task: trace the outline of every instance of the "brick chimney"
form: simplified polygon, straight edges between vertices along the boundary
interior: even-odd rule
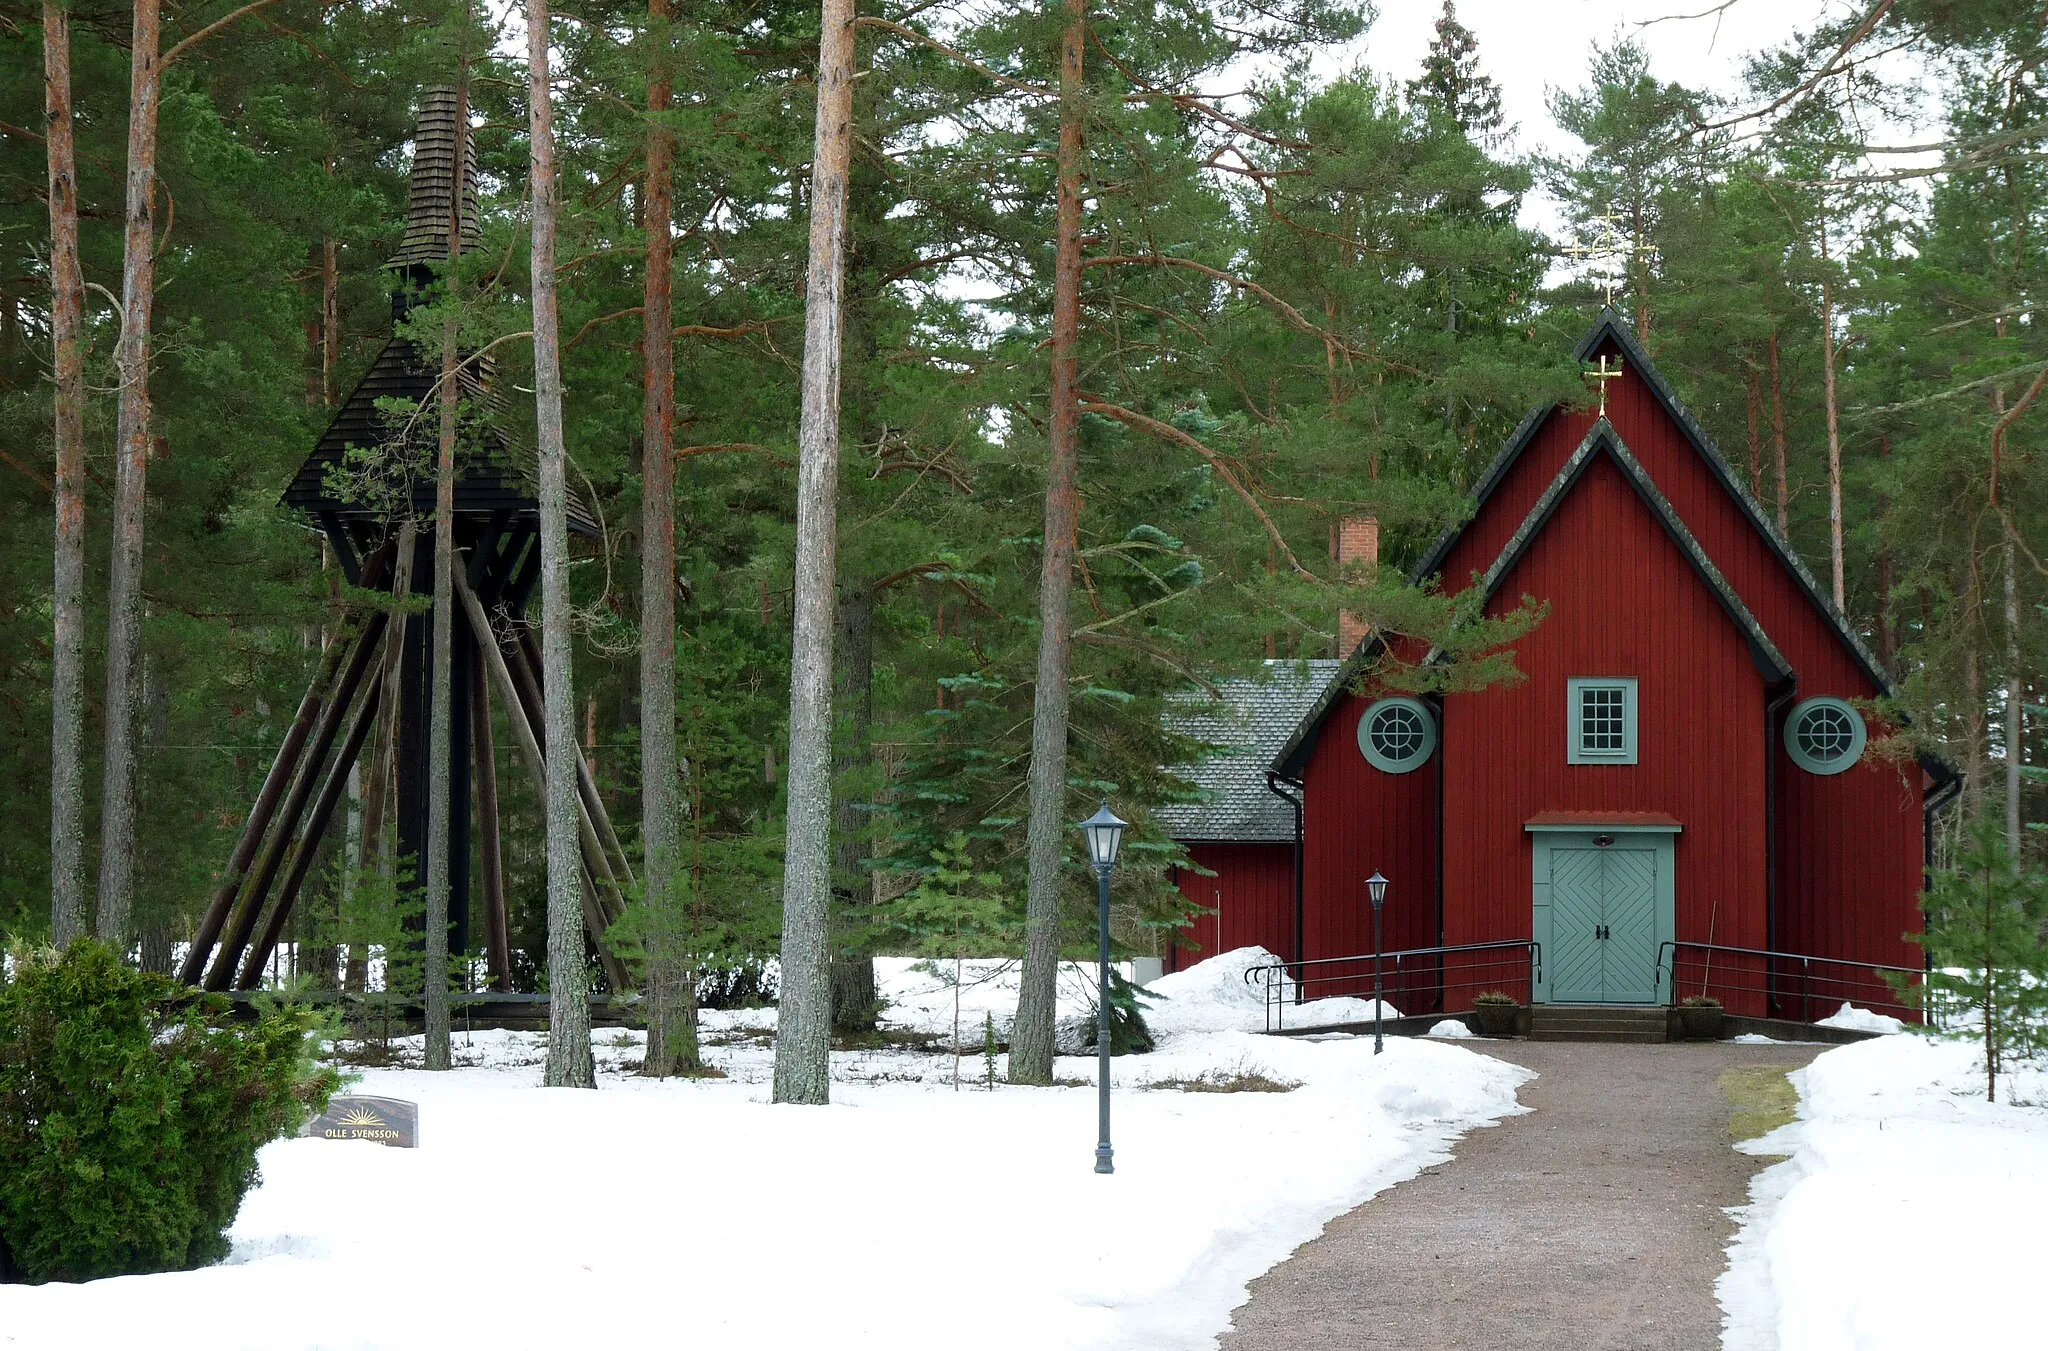
[[[1339,578],[1349,578],[1362,568],[1367,577],[1379,562],[1380,527],[1376,516],[1355,515],[1341,518],[1333,523],[1331,539],[1332,556]],[[1338,659],[1348,659],[1367,635],[1370,627],[1362,620],[1349,612],[1340,612],[1338,619]]]

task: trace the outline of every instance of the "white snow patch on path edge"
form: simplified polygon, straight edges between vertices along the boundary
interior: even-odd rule
[[[1981,1046],[1914,1036],[1890,1036],[1831,1049],[1791,1076],[1800,1093],[1799,1120],[1738,1147],[1755,1154],[1789,1156],[1752,1179],[1750,1204],[1730,1209],[1740,1226],[1716,1290],[1723,1310],[1723,1351],[1921,1351],[1932,1346],[2003,1348],[2040,1345],[2039,1310],[2019,1293],[2039,1284],[2031,1218],[2048,1212],[2047,1073],[2033,1068],[2000,1077],[1998,1104],[1985,1102]]]

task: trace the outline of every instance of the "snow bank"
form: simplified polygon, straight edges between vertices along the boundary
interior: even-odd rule
[[[1453,1018],[1439,1021],[1430,1028],[1427,1035],[1434,1038],[1457,1039],[1471,1039],[1475,1037],[1468,1024],[1462,1020]]]
[[[2023,1295],[2040,1280],[2035,1221],[2048,1207],[2048,1074],[2036,1069],[2000,1079],[1998,1104],[1986,1103],[1980,1047],[1899,1035],[1832,1049],[1792,1076],[1801,1094],[1800,1120],[1744,1147],[1754,1153],[1791,1157],[1757,1175],[1720,1287],[1726,1351],[1922,1351],[1928,1347],[2018,1348],[2048,1342],[2037,1304]]]
[[[522,1032],[456,1034],[457,1071],[366,1071],[359,1090],[419,1102],[421,1147],[407,1152],[366,1143],[288,1140],[262,1151],[264,1178],[236,1219],[230,1262],[204,1271],[0,1291],[0,1348],[77,1351],[374,1351],[436,1347],[557,1348],[601,1336],[621,1343],[1002,1351],[1210,1347],[1254,1278],[1372,1194],[1445,1158],[1463,1131],[1512,1113],[1525,1071],[1441,1042],[1392,1038],[1375,1058],[1369,1038],[1281,1039],[1191,1025],[1242,1018],[1227,980],[1194,968],[1178,979],[1183,1019],[1156,1053],[1115,1062],[1115,1175],[1096,1176],[1093,1058],[1061,1058],[1056,1089],[981,1088],[979,1055],[964,1059],[965,1086],[953,1090],[954,1056],[900,1048],[834,1055],[832,1107],[769,1106],[771,1010],[706,1013],[706,1055],[729,1079],[651,1083],[624,1076],[642,1044],[637,1034],[600,1031],[594,1039],[603,1073],[597,1093],[538,1089],[543,1037]],[[905,961],[878,972],[900,1025],[952,1024],[951,977]],[[1252,1070],[1301,1086],[1288,1093],[1194,1094],[1143,1087],[1155,1081]],[[1002,963],[983,964],[962,1003],[1007,1020]]]
[[[1826,1018],[1816,1020],[1816,1025],[1890,1035],[1905,1031],[1906,1024],[1898,1018],[1880,1014],[1845,1001],[1836,1013]]]
[[[1220,954],[1182,971],[1160,977],[1145,988],[1157,999],[1144,1011],[1148,1025],[1158,1034],[1231,1031],[1263,1031],[1267,1026],[1267,991],[1263,984],[1247,984],[1245,974],[1254,968],[1280,963],[1282,959],[1263,947],[1251,946]],[[1281,1014],[1288,1028],[1367,1022],[1373,1018],[1373,1000],[1336,996],[1294,1005],[1295,983],[1279,972],[1276,998],[1285,1003]],[[1384,1003],[1383,1018],[1402,1016],[1391,1003]]]

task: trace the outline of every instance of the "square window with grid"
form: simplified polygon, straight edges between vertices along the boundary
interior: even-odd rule
[[[1589,685],[1581,688],[1580,747],[1583,752],[1591,754],[1621,754],[1626,748],[1625,690],[1617,685]]]
[[[1573,678],[1568,682],[1569,738],[1567,744],[1567,762],[1577,764],[1637,764],[1637,692],[1634,678]]]

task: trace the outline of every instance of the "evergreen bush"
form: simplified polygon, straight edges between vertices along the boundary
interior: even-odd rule
[[[312,1009],[265,1002],[252,1017],[240,1017],[223,996],[198,996],[167,977],[129,969],[104,945],[81,938],[63,951],[16,949],[12,982],[0,986],[0,1278],[44,1282],[196,1268],[227,1255],[226,1230],[258,1174],[256,1155],[262,1144],[292,1133],[340,1087],[336,1072],[315,1066],[316,1016]]]
[[[1926,951],[1929,969],[1923,983],[1891,979],[1901,998],[1921,1005],[1935,1022],[1924,1029],[1982,1042],[1987,1099],[1996,1100],[1998,1075],[2015,1062],[2035,1061],[2048,1051],[2048,919],[2048,875],[2014,863],[1994,825],[1979,824],[1953,868],[1936,875],[1923,899],[1924,932],[1906,936]]]
[[[1110,999],[1111,1055],[1118,1056],[1149,1053],[1155,1048],[1155,1040],[1144,1018],[1143,1008],[1154,996],[1112,967],[1110,973]],[[1092,1052],[1097,1047],[1098,1019],[1092,1014],[1077,1023],[1075,1030],[1083,1049]]]

